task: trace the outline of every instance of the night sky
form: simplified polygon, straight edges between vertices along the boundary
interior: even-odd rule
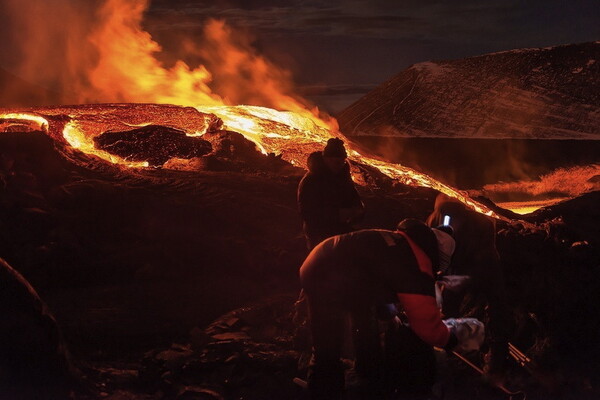
[[[547,0],[543,1],[481,0],[442,1],[420,0],[397,1],[385,0],[356,1],[264,0],[242,1],[154,0],[148,13],[147,28],[158,40],[178,34],[199,34],[205,18],[220,18],[252,35],[256,47],[271,60],[292,71],[300,90],[307,94],[321,93],[328,96],[313,96],[314,100],[331,111],[337,111],[376,85],[381,83],[414,63],[430,60],[454,59],[523,47],[540,47],[600,40],[600,0]]]

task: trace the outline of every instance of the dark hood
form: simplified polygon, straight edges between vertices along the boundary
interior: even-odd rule
[[[350,167],[347,161],[344,167],[340,173],[334,175],[327,167],[325,164],[323,155],[321,151],[315,151],[308,156],[307,160],[307,164],[308,170],[311,175],[327,176],[346,177],[350,177]]]

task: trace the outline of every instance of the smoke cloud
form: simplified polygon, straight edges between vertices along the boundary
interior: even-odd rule
[[[256,51],[247,35],[233,31],[223,20],[207,20],[201,38],[186,38],[182,48],[187,52],[176,56],[173,65],[165,65],[161,60],[162,48],[143,27],[144,14],[149,6],[149,0],[94,0],[90,1],[60,0],[50,2],[43,0],[6,0],[3,11],[11,22],[8,31],[17,58],[14,69],[18,75],[29,81],[53,90],[55,98],[46,100],[47,104],[114,102],[162,103],[188,106],[245,104],[262,106],[300,113],[311,118],[320,126],[337,129],[337,121],[321,113],[306,100],[295,94],[292,76],[289,72],[276,66]],[[182,60],[195,57],[202,60],[202,64],[191,66]],[[3,93],[5,98],[16,93]]]

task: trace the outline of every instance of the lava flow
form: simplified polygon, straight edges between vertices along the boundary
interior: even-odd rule
[[[238,132],[254,143],[263,154],[274,153],[295,166],[305,167],[308,154],[321,149],[330,137],[337,136],[347,140],[340,133],[331,131],[319,125],[312,119],[291,111],[279,111],[269,108],[253,106],[199,106],[195,108],[152,104],[99,104],[91,105],[40,108],[27,110],[10,110],[0,113],[0,125],[6,130],[17,130],[26,126],[31,130],[44,130],[53,138],[64,143],[67,147],[124,167],[143,168],[149,166],[148,162],[133,162],[96,148],[94,138],[107,131],[124,131],[149,125],[159,125],[183,130],[188,136],[201,136],[214,127]],[[458,199],[481,213],[497,217],[492,211],[471,199],[466,195],[424,174],[398,164],[389,163],[361,154],[349,144],[349,157],[352,162],[371,166],[387,176],[404,184],[432,188]]]

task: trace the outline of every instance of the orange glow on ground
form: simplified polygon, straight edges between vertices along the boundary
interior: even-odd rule
[[[558,203],[562,201],[568,200],[568,198],[559,198],[555,199],[551,199],[531,201],[517,202],[511,202],[497,203],[497,205],[503,208],[511,211],[521,215],[525,215],[533,212],[541,208],[551,206]]]

